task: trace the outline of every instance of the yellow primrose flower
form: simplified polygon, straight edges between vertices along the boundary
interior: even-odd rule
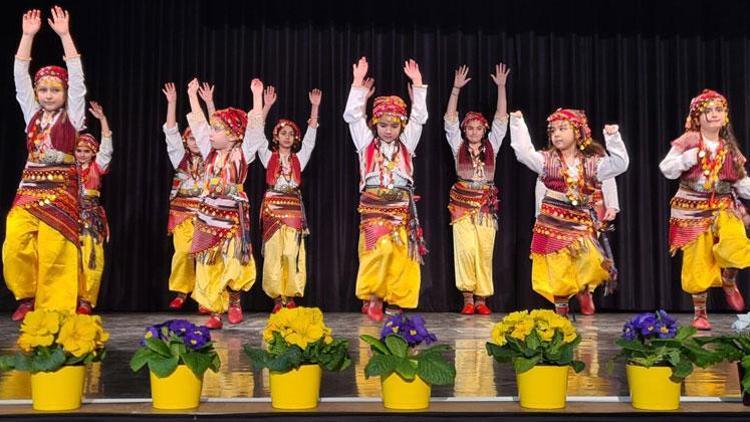
[[[537,332],[541,340],[547,342],[551,341],[554,336],[556,330],[552,329],[538,329]]]
[[[501,322],[494,325],[491,335],[492,342],[500,346],[506,345],[507,340],[505,336],[505,324]]]
[[[525,340],[525,339],[531,332],[534,328],[534,323],[532,319],[526,319],[518,323],[511,334],[511,337],[521,340]]]
[[[99,316],[79,315],[71,315],[62,323],[57,341],[58,344],[62,345],[64,351],[72,354],[76,357],[81,357],[97,349],[101,348],[108,339],[109,335],[101,325],[101,320]]]
[[[39,310],[35,310],[26,314],[26,315],[22,323],[20,331],[34,336],[44,336],[56,334],[60,328],[60,320],[61,316],[57,311]]]
[[[273,339],[273,333],[278,332],[289,345],[296,345],[303,349],[310,343],[316,342],[322,338],[325,343],[330,344],[334,339],[330,336],[331,329],[325,326],[322,312],[317,308],[313,308],[298,307],[292,309],[282,308],[278,313],[271,315],[266,327],[263,332],[264,341],[268,342]]]

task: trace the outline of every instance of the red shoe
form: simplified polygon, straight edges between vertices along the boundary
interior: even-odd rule
[[[183,306],[185,302],[186,296],[181,295],[183,294],[179,294],[169,303],[169,308],[173,310],[180,310]]]
[[[274,314],[278,312],[283,308],[283,304],[279,301],[280,302],[276,302],[271,312],[272,313]]]
[[[289,299],[289,300],[286,304],[286,308],[289,309],[293,309],[297,307],[297,304],[295,303],[293,299]]]
[[[577,298],[579,302],[581,314],[586,315],[595,315],[595,307],[592,295],[590,291],[585,290],[577,293]]]
[[[243,321],[243,315],[241,307],[237,304],[233,304],[229,306],[228,315],[228,321],[232,324],[237,324]]]
[[[473,315],[475,312],[475,308],[473,303],[466,303],[460,312],[461,314],[466,315]]]
[[[208,328],[212,330],[217,329],[221,329],[223,325],[220,314],[211,314],[211,315],[208,319],[204,325]]]
[[[91,304],[87,300],[79,298],[78,305],[76,311],[77,314],[86,315],[91,315],[92,313],[92,308]]]
[[[702,315],[698,316],[695,316],[695,317],[692,323],[692,326],[698,330],[705,331],[711,330],[711,325],[706,315]]]
[[[382,302],[375,303],[371,303],[368,308],[367,313],[368,317],[373,321],[377,322],[382,321],[383,317]]]
[[[723,289],[726,300],[729,305],[734,311],[741,312],[745,310],[745,304],[744,299],[739,290],[736,284],[729,286],[724,286]]]
[[[33,299],[23,299],[20,303],[16,310],[12,315],[11,318],[14,321],[19,321],[23,320],[26,314],[34,309],[34,303]]]
[[[200,314],[207,315],[211,314],[211,310],[207,308],[202,305],[199,305],[198,309],[198,313]]]
[[[477,314],[484,315],[490,315],[492,312],[490,308],[484,303],[480,303],[475,305],[475,311]]]
[[[368,314],[369,306],[369,301],[363,301],[363,304],[361,309],[361,313],[366,315]]]

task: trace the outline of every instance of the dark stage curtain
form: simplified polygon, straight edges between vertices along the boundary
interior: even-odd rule
[[[431,252],[422,271],[421,311],[457,311],[461,298],[454,285],[452,240],[447,207],[449,190],[456,176],[442,121],[456,66],[468,63],[473,80],[461,94],[459,111],[478,110],[491,117],[497,92],[489,76],[494,64],[503,60],[512,70],[509,82],[509,108],[523,110],[537,148],[545,146],[545,117],[558,106],[586,109],[598,139],[604,122],[619,122],[632,161],[629,171],[618,178],[621,209],[612,242],[622,282],[616,295],[599,300],[599,309],[627,311],[658,308],[690,311],[690,297],[680,290],[680,258],[670,258],[667,245],[668,200],[676,189],[657,169],[672,140],[681,134],[690,98],[708,86],[728,95],[735,130],[746,153],[750,136],[750,3],[741,1],[602,1],[554,2],[537,0],[469,1],[453,4],[424,1],[333,2],[187,1],[60,1],[72,14],[72,34],[83,57],[89,97],[102,103],[113,127],[115,151],[110,174],[104,178],[103,200],[112,226],[99,309],[107,311],[152,311],[165,309],[170,296],[166,288],[172,249],[166,228],[171,169],[161,130],[167,107],[160,89],[164,81],[174,81],[179,89],[178,120],[183,128],[188,106],[184,88],[193,75],[216,84],[216,106],[250,107],[249,79],[259,77],[278,88],[280,95],[268,121],[285,116],[304,124],[309,112],[308,91],[316,86],[324,91],[317,145],[304,175],[303,192],[312,234],[308,239],[308,285],[303,303],[332,311],[358,311],[354,290],[357,267],[358,203],[358,160],[342,115],[351,80],[351,66],[362,54],[368,57],[379,95],[391,93],[408,96],[402,62],[410,57],[419,61],[428,90],[429,121],[424,129],[415,161],[419,211]],[[495,247],[493,308],[504,311],[548,305],[531,290],[529,250],[533,220],[535,175],[516,162],[507,137],[499,153],[496,181],[501,190],[501,223]],[[12,61],[19,38],[22,11],[37,6],[49,10],[50,1],[4,3],[3,7],[0,67],[3,71],[0,125],[0,215],[9,210],[25,159],[24,126],[13,92]],[[62,64],[60,42],[46,24],[34,42],[32,71],[47,63]],[[261,290],[260,236],[257,223],[253,229],[254,252],[259,271],[258,281],[243,301],[249,310],[269,310],[272,303]],[[264,186],[262,165],[255,162],[246,183],[255,223]],[[0,287],[0,308],[10,311],[15,305],[7,289]],[[727,309],[718,290],[710,300],[710,309]]]

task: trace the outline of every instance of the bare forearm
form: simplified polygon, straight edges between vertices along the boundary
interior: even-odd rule
[[[505,85],[498,85],[498,92],[496,112],[496,116],[503,117],[507,116],[507,98]]]
[[[61,41],[63,46],[64,52],[66,58],[70,58],[77,57],[79,54],[71,36],[69,32],[68,34],[61,36]]]
[[[319,109],[319,105],[315,104],[311,105],[310,117],[308,121],[308,125],[313,127],[317,127],[318,123]]]
[[[169,102],[167,107],[166,126],[169,128],[175,127],[176,123],[176,103],[172,102]]]
[[[35,35],[23,34],[19,43],[18,49],[16,55],[20,59],[31,59],[31,53],[34,36]]]
[[[452,89],[447,107],[445,116],[454,121],[457,117],[457,108],[458,100],[460,92],[460,88],[454,86]]]
[[[101,136],[102,138],[106,137],[110,137],[112,133],[106,117],[102,117],[100,120],[101,128]]]

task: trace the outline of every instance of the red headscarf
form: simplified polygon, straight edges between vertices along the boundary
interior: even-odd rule
[[[715,90],[705,89],[700,94],[691,100],[689,114],[687,117],[685,125],[685,129],[689,131],[699,131],[699,117],[705,108],[710,103],[719,103],[728,109],[728,103],[726,98]],[[728,112],[727,114],[725,125],[729,123]]]
[[[301,134],[300,128],[294,121],[287,119],[281,118],[283,119],[279,119],[273,129],[272,133],[274,138],[277,137],[280,130],[285,127],[291,127],[294,133],[294,141],[299,142]]]
[[[486,129],[490,128],[488,122],[486,119],[481,113],[471,111],[466,113],[466,114],[460,125],[461,129],[465,129],[469,122],[473,121],[477,121]]]
[[[406,103],[399,97],[397,96],[382,96],[375,98],[373,106],[373,113],[370,124],[375,125],[384,115],[389,114],[394,116],[398,119],[402,126],[405,126],[407,119]]]
[[[559,108],[547,118],[548,124],[557,121],[568,121],[576,130],[578,132],[576,141],[580,149],[583,149],[590,145],[592,141],[591,131],[588,125],[588,121],[584,110],[566,109]]]
[[[78,139],[77,146],[83,146],[87,147],[92,150],[93,153],[98,153],[99,149],[99,141],[92,135],[88,133],[82,133],[84,134],[79,134]]]
[[[247,124],[247,115],[243,110],[230,107],[216,111],[211,115],[211,120],[218,120],[225,128],[227,135],[237,139],[243,139]]]
[[[66,69],[58,66],[46,66],[39,69],[36,73],[34,79],[34,83],[37,84],[41,78],[46,77],[53,77],[58,79],[62,82],[65,89],[69,88],[68,87],[68,73]]]

